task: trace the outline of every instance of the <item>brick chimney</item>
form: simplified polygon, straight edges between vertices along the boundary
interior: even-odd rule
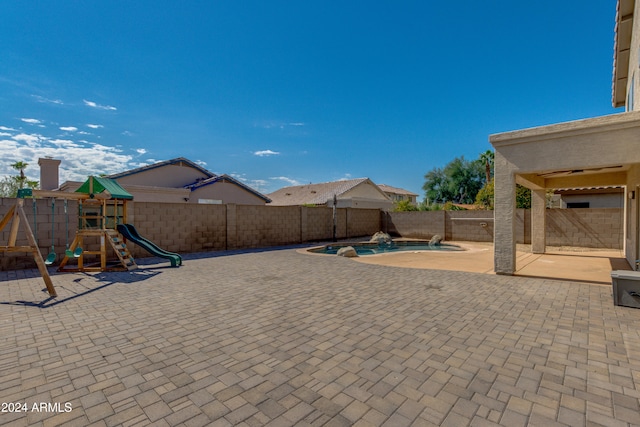
[[[40,167],[40,188],[43,190],[53,190],[59,188],[59,167],[61,160],[50,158],[39,158],[38,163]]]

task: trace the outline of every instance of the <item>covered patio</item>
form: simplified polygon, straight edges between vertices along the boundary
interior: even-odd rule
[[[516,183],[532,189],[531,226],[531,252],[535,254],[546,253],[545,227],[546,191],[551,189],[620,186],[625,187],[624,256],[629,264],[635,267],[635,260],[639,258],[638,243],[638,188],[640,184],[640,151],[637,146],[640,139],[640,111],[617,114],[491,135],[490,141],[495,150],[495,202],[494,269],[497,274],[513,275],[517,271],[515,226],[516,222]]]

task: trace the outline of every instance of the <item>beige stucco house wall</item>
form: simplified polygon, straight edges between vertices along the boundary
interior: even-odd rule
[[[640,45],[640,21],[634,18],[640,5],[631,0],[619,0],[617,6],[613,87],[613,106],[618,107],[627,103],[625,113],[611,115],[491,135],[489,139],[495,150],[495,226],[494,239],[495,251],[494,270],[500,274],[513,274],[516,269],[514,226],[515,222],[515,190],[516,182],[532,189],[531,247],[534,253],[543,253],[546,247],[545,234],[545,193],[547,189],[607,186],[624,186],[626,190],[625,197],[625,257],[633,267],[639,256],[638,240],[639,227],[640,151],[640,111],[634,111],[639,105],[638,83],[633,83],[637,78],[638,52]]]
[[[417,203],[417,194],[416,194],[404,189],[390,186],[385,184],[378,184],[378,187],[394,202],[407,201],[415,206]]]
[[[146,186],[164,188],[180,188],[200,180],[208,179],[212,176],[207,174],[201,169],[197,169],[190,165],[180,164],[168,164],[157,167],[146,169],[142,168],[138,171],[134,173],[129,173],[115,174],[108,177],[117,180],[120,185],[125,186],[129,185]]]
[[[612,189],[596,189],[584,191],[576,190],[560,190],[557,192],[559,197],[558,203],[560,208],[575,208],[577,204],[587,204],[586,208],[624,208],[624,197],[625,193],[624,188],[614,188]]]
[[[392,204],[386,195],[374,184],[368,181],[365,181],[345,192],[341,196],[338,201],[338,207],[371,208],[389,208]]]
[[[190,195],[190,203],[232,204],[251,205],[264,205],[269,199],[250,189],[242,189],[243,185],[227,176],[217,177],[214,182],[209,183],[193,189]]]

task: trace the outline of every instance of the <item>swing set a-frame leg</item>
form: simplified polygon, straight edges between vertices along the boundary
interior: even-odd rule
[[[23,209],[22,204],[20,204],[18,208],[20,217],[24,223],[26,233],[29,244],[33,249],[33,256],[39,271],[45,283],[48,292],[51,297],[57,297],[57,293],[54,287],[51,279],[37,244],[37,242],[29,225],[29,222]]]
[[[0,247],[0,252],[9,252],[20,251],[31,252],[37,265],[39,271],[45,283],[48,292],[51,297],[56,297],[57,293],[54,287],[32,231],[29,225],[29,222],[23,209],[24,199],[18,199],[17,203],[7,213],[0,221],[0,231],[12,220],[8,246]],[[20,220],[24,223],[25,233],[30,246],[15,246]]]

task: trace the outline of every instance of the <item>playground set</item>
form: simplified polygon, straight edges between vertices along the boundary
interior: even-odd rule
[[[173,268],[182,265],[181,255],[163,250],[139,234],[133,225],[127,223],[127,202],[133,200],[133,196],[124,189],[115,180],[90,176],[88,180],[73,193],[57,191],[23,189],[19,190],[16,202],[0,221],[0,233],[11,221],[8,244],[0,247],[0,252],[26,252],[32,254],[50,296],[57,297],[47,266],[53,264],[58,257],[55,250],[54,238],[55,230],[55,200],[63,200],[64,206],[66,237],[66,246],[63,257],[58,267],[58,272],[128,271],[136,269],[137,265],[126,244],[127,240],[133,242],[152,254],[169,260]],[[44,259],[39,248],[38,243],[25,212],[25,202],[26,198],[32,198],[33,206],[34,227],[37,235],[37,211],[36,198],[47,198],[52,200],[51,236],[52,244],[50,253]],[[69,227],[68,200],[78,200],[78,227],[73,241],[69,245]],[[16,244],[21,221],[28,243],[25,247]],[[118,261],[114,264],[108,262],[108,247],[116,254]],[[100,262],[93,262],[97,257]],[[71,259],[77,261],[70,264]]]

